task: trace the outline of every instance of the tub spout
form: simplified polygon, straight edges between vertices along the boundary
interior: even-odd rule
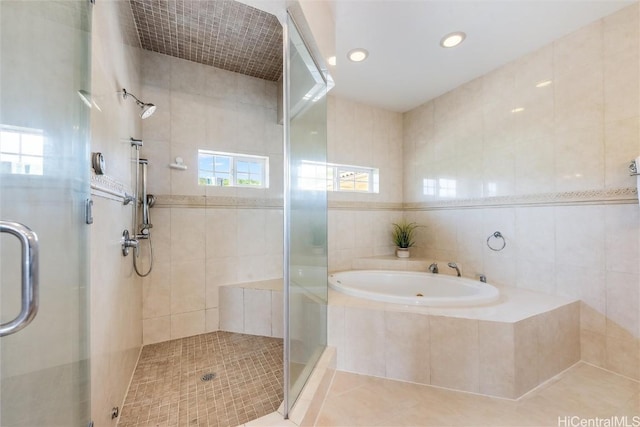
[[[439,272],[437,263],[432,263],[428,268],[429,271],[434,274],[438,274]]]
[[[461,273],[459,268],[455,262],[449,262],[447,266],[456,270],[458,278],[459,277],[461,277]]]

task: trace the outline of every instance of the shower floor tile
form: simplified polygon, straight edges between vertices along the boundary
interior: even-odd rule
[[[283,339],[273,338],[218,331],[211,333],[144,346],[120,416],[119,427],[175,426],[234,427],[276,411],[283,399]],[[201,377],[212,373],[216,376],[206,382]]]

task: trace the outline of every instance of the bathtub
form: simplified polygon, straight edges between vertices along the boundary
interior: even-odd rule
[[[329,284],[332,289],[351,296],[378,301],[407,305],[441,307],[456,307],[481,305],[498,301],[500,294],[498,289],[489,284],[465,278],[424,272],[389,271],[385,270],[355,270],[336,273],[329,275]]]

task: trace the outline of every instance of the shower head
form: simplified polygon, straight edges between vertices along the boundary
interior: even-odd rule
[[[140,115],[142,119],[145,119],[151,116],[155,111],[157,107],[153,104],[147,103],[149,104],[145,104],[141,107],[142,109]]]
[[[123,99],[127,99],[128,96],[131,96],[136,102],[136,103],[141,109],[140,115],[143,120],[151,116],[155,111],[157,107],[153,104],[149,103],[145,103],[141,101],[133,94],[128,92],[123,87],[122,93]]]

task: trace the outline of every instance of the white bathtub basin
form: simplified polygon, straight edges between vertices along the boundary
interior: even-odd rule
[[[337,291],[348,295],[378,301],[409,305],[440,307],[449,307],[472,306],[486,304],[497,301],[500,295],[499,290],[492,285],[464,278],[430,273],[380,270],[355,270],[336,273],[329,275],[329,286]]]

